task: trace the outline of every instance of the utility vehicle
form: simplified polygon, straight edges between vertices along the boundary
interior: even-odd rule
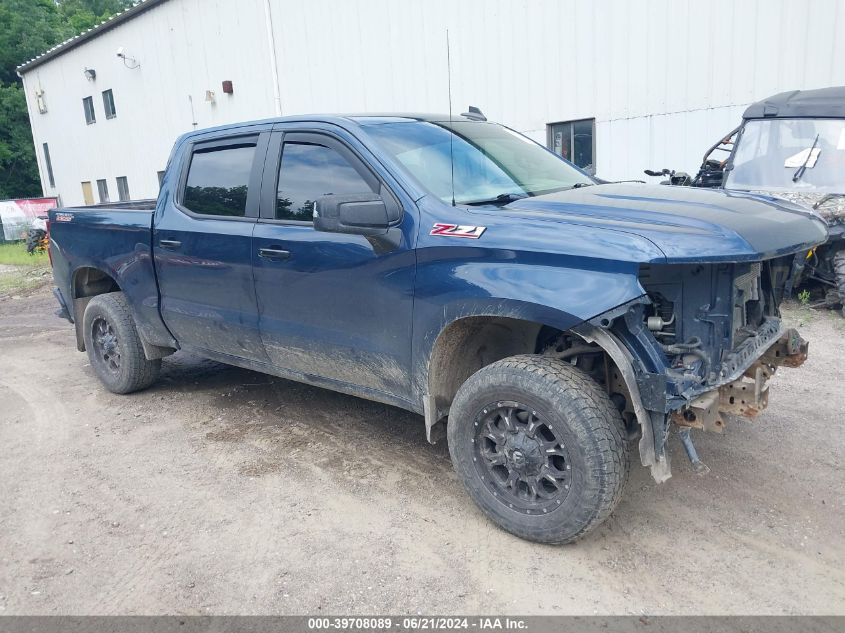
[[[744,111],[742,124],[721,139],[707,151],[695,178],[682,178],[669,170],[658,172],[646,170],[649,176],[669,175],[671,184],[721,188],[779,197],[811,208],[829,224],[829,238],[825,243],[795,257],[786,290],[787,295],[804,282],[814,281],[827,290],[823,302],[831,306],[839,305],[845,317],[845,86],[820,89],[783,92],[753,104]]]

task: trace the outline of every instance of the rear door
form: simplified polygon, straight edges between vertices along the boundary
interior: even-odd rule
[[[261,175],[270,131],[252,130],[194,142],[187,147],[182,156],[180,178],[174,196],[162,196],[157,211],[153,240],[156,267],[160,289],[162,318],[181,346],[204,352],[258,361],[266,360],[258,329],[258,314],[252,274],[252,234],[258,214]]]
[[[377,172],[353,144],[353,139],[317,130],[307,132],[289,128],[283,132],[274,131],[265,168],[260,219],[254,234],[254,273],[262,340],[271,363],[283,370],[359,386],[376,394],[389,394],[404,400],[410,399],[410,364],[413,281],[415,269],[413,215],[405,212],[397,225],[377,236],[316,232],[313,225],[313,202],[323,195],[379,193],[392,204],[402,205],[401,198],[386,182],[387,174]]]

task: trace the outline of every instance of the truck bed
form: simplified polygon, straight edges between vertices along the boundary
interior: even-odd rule
[[[139,200],[113,202],[107,202],[90,205],[85,205],[70,207],[62,207],[60,211],[73,211],[73,212],[90,210],[93,211],[101,211],[111,209],[126,211],[151,211],[155,210],[157,199],[145,199]]]

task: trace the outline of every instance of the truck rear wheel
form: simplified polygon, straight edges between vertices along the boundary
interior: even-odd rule
[[[91,364],[100,380],[111,392],[125,394],[147,388],[154,383],[160,373],[161,359],[147,360],[132,316],[123,292],[115,292],[95,296],[87,305],[83,318],[83,333],[85,345]]]
[[[560,544],[574,541],[604,521],[618,503],[627,478],[630,460],[622,416],[603,389],[587,375],[569,363],[540,356],[525,355],[511,357],[489,365],[471,376],[458,391],[451,408],[447,426],[449,448],[453,464],[472,498],[495,523],[515,535],[538,542]]]

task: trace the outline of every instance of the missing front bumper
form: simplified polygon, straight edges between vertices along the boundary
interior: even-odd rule
[[[808,342],[803,339],[796,330],[791,328],[787,330],[755,361],[748,367],[740,377],[698,396],[687,405],[671,414],[671,421],[681,427],[688,427],[720,432],[724,429],[726,415],[739,416],[753,419],[767,406],[769,381],[779,366],[798,367],[808,358]]]

